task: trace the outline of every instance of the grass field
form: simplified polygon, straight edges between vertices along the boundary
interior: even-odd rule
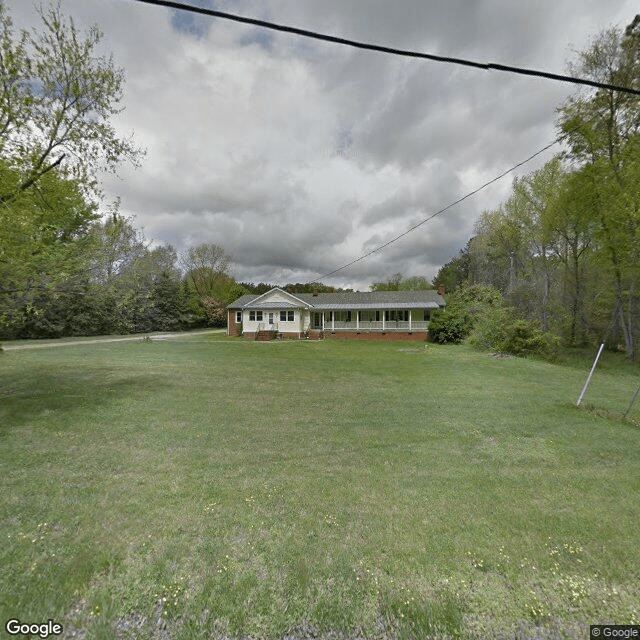
[[[64,625],[64,638],[150,638],[158,639],[324,637],[400,638],[587,638],[589,623],[640,624],[640,407],[622,417],[640,377],[638,370],[606,354],[581,409],[574,407],[590,363],[563,365],[512,358],[497,358],[459,346],[349,341],[255,343],[216,335],[198,335],[177,340],[119,342],[0,352],[0,618],[36,622],[52,619]]]

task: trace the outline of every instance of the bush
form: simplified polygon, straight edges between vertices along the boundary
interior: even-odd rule
[[[550,355],[558,346],[559,342],[557,337],[549,333],[540,331],[533,322],[518,317],[513,309],[503,308],[496,308],[491,310],[487,310],[477,322],[474,329],[469,338],[470,344],[477,347],[520,356],[535,355]]]
[[[206,313],[209,326],[220,327],[226,326],[227,321],[226,304],[214,298],[205,296],[201,301]]]
[[[463,341],[469,334],[472,327],[471,318],[468,312],[461,306],[454,305],[446,307],[445,309],[434,312],[429,323],[428,331],[430,340],[437,343],[444,344],[450,343],[457,344]]]

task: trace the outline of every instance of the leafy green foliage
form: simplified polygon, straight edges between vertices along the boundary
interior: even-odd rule
[[[33,260],[29,263],[31,271],[14,275],[13,283],[21,275],[22,286],[14,291],[8,290],[0,300],[0,335],[9,338],[34,338],[125,333],[188,328],[197,325],[196,315],[189,312],[180,273],[176,266],[176,251],[169,245],[150,248],[131,220],[114,214],[104,221],[83,222],[66,250],[58,246],[47,264]],[[56,216],[63,219],[64,203],[59,203]],[[53,172],[42,178],[42,184],[48,183],[55,176]],[[46,255],[46,245],[40,252]],[[77,215],[72,209],[68,216]]]
[[[27,318],[36,319],[40,312],[40,300],[58,286],[86,267],[86,256],[93,244],[88,232],[96,217],[95,206],[83,197],[77,181],[65,179],[52,170],[41,178],[37,188],[23,191],[11,201],[0,204],[0,334],[8,337],[16,334]],[[21,180],[19,171],[8,166],[6,162],[0,160],[0,188],[12,188]]]
[[[429,337],[431,341],[441,344],[460,344],[469,334],[472,327],[472,318],[470,313],[461,305],[449,305],[446,307],[433,312],[428,326]]]
[[[472,330],[477,319],[489,308],[502,306],[502,297],[499,291],[488,285],[463,285],[447,298],[447,306],[443,309],[434,312],[429,325],[429,336],[432,341],[442,344],[459,344],[467,338]]]
[[[6,184],[0,192],[0,202],[13,201],[19,194],[32,188],[50,171],[55,168],[76,179],[86,194],[99,195],[98,172],[104,169],[114,171],[120,162],[127,159],[137,165],[144,153],[128,139],[120,138],[111,122],[112,117],[121,112],[124,72],[115,66],[112,59],[100,53],[102,34],[96,25],[85,34],[78,32],[72,19],[62,15],[59,4],[52,3],[48,10],[40,9],[41,29],[15,35],[5,3],[0,1],[0,70],[3,80],[0,86],[0,155],[20,171],[20,180],[9,188]]]
[[[514,309],[502,307],[496,307],[486,310],[478,319],[469,338],[469,343],[476,347],[519,356],[536,355],[549,355],[560,345],[557,337],[550,333],[541,331],[534,322],[520,317]]]

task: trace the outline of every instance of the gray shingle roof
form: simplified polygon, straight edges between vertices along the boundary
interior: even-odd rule
[[[257,295],[250,294],[244,295],[239,298],[227,307],[230,309],[242,309],[245,305],[249,303],[257,297]]]
[[[316,296],[308,293],[291,294],[304,303],[308,308],[324,310],[333,309],[398,309],[421,308],[437,308],[445,305],[444,299],[434,290],[421,290],[417,291],[388,291],[320,293]],[[252,305],[252,301],[262,297],[258,295],[245,295],[229,305],[230,309],[254,308],[258,309],[269,308],[279,309],[299,307],[300,305],[282,302],[270,302],[261,300]]]

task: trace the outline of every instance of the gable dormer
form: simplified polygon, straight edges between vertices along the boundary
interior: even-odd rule
[[[276,287],[265,293],[255,298],[249,303],[245,305],[245,308],[264,308],[272,306],[276,308],[279,306],[285,305],[290,307],[293,306],[301,308],[309,308],[310,305],[294,295]]]

